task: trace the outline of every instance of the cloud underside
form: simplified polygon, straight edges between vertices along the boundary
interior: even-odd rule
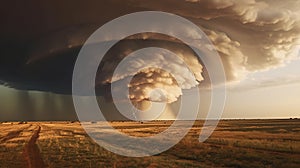
[[[133,3],[135,7],[142,7],[151,10],[158,10],[165,11],[181,15],[189,19],[199,26],[206,34],[213,43],[221,58],[226,72],[227,82],[243,80],[250,72],[262,71],[278,67],[283,66],[288,62],[298,57],[300,29],[300,24],[299,20],[300,16],[300,2],[296,1],[269,1],[241,0],[237,1],[233,0],[197,0],[175,1],[168,0],[164,1],[148,1],[144,0]],[[161,83],[156,80],[160,75],[148,77],[149,79],[144,80],[147,75],[137,75],[138,79],[134,79],[130,89],[134,90],[132,98],[141,97],[149,100],[149,93],[146,89],[155,88],[155,84],[160,83],[160,87],[167,87],[174,92],[167,92],[167,96],[173,97],[167,100],[175,101],[181,94],[182,87],[178,87],[178,85],[167,78]],[[172,46],[171,50],[177,54],[189,58],[196,57],[191,53],[184,52],[184,50],[176,51],[176,47]],[[194,74],[201,73],[202,69],[201,63],[194,59],[193,65],[199,67],[199,70],[193,69]],[[193,82],[202,82],[203,76],[201,79]],[[190,82],[184,81],[187,85]],[[153,70],[147,73],[153,73]]]
[[[227,82],[243,80],[250,72],[261,71],[283,66],[290,61],[297,58],[299,46],[300,26],[300,1],[290,0],[285,1],[275,0],[179,0],[150,1],[146,0],[132,0],[128,1],[112,0],[113,4],[125,3],[129,14],[133,11],[154,10],[169,12],[182,16],[190,20],[201,28],[206,34],[214,45],[220,56],[224,66],[227,79]],[[190,49],[179,42],[162,36],[137,36],[130,37],[126,42],[121,42],[117,48],[107,55],[99,67],[99,73],[96,82],[98,88],[104,88],[103,86],[116,82],[121,82],[129,77],[134,76],[129,86],[131,99],[137,101],[150,100],[157,101],[174,102],[182,93],[182,89],[189,89],[197,86],[202,83],[206,83],[207,77],[205,68],[201,62]],[[178,62],[175,60],[166,59],[163,55],[156,55],[154,60],[158,60],[161,62],[168,62],[172,71],[182,78],[177,82],[170,73],[154,68],[148,68],[136,74],[131,73],[129,65],[119,76],[112,81],[112,74],[114,69],[120,61],[130,53],[145,46],[153,46],[165,48],[170,50],[179,56],[186,63]],[[37,67],[40,61],[50,59],[35,53],[29,56],[26,62],[25,68]],[[78,39],[70,37],[64,45],[70,48],[82,45],[88,34],[81,33]],[[188,65],[194,77],[189,77],[184,69],[184,65]],[[152,90],[158,87],[162,88],[164,92],[153,92]],[[131,66],[137,66],[142,60],[136,60]],[[52,86],[48,91],[55,91],[55,87]],[[18,82],[14,81],[13,85],[17,86]],[[46,46],[46,53],[49,52]],[[145,41],[141,45],[141,40]],[[30,89],[35,89],[33,85]],[[30,73],[39,73],[35,72],[30,71]],[[41,55],[48,55],[44,53]]]

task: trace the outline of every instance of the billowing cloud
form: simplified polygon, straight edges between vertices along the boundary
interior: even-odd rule
[[[289,61],[297,57],[299,47],[300,25],[300,2],[291,0],[283,2],[281,1],[261,0],[195,0],[177,1],[167,1],[161,3],[149,1],[139,1],[138,5],[141,7],[157,9],[174,13],[179,14],[190,19],[197,24],[204,30],[215,45],[221,56],[226,67],[227,76],[229,80],[239,80],[244,77],[247,73],[255,71],[265,70],[283,65]],[[165,5],[169,3],[174,5]]]
[[[116,49],[106,55],[106,58],[100,66],[97,81],[97,85],[102,85],[114,83],[124,80],[126,80],[128,84],[121,82],[119,86],[121,89],[117,92],[125,91],[127,86],[129,87],[129,96],[131,100],[138,101],[149,100],[159,102],[168,102],[170,103],[176,101],[178,97],[182,95],[182,89],[190,89],[197,86],[203,79],[202,72],[203,72],[203,68],[198,58],[191,49],[184,45],[179,43],[164,41],[148,40],[144,39],[143,41],[134,39],[136,40],[124,40],[115,47]],[[145,48],[145,46],[149,46],[146,51],[134,52],[133,55],[128,56],[131,51],[135,51],[139,48]],[[152,45],[156,45],[160,47],[165,46],[164,48],[169,50],[160,50],[157,53],[158,49],[154,47],[148,48]],[[115,57],[112,55],[117,55],[120,57]],[[128,51],[129,47],[133,50]],[[119,63],[123,60],[122,64]],[[116,53],[117,50],[120,53]]]
[[[300,1],[290,0],[285,1],[275,0],[168,0],[161,1],[155,0],[133,0],[127,1],[113,0],[108,2],[104,1],[106,8],[123,10],[116,10],[97,10],[91,6],[92,11],[81,15],[80,22],[89,26],[93,24],[99,27],[109,20],[128,13],[147,10],[155,10],[169,12],[182,16],[192,21],[204,31],[215,46],[223,62],[228,82],[241,80],[252,72],[261,71],[282,66],[297,57],[299,48],[300,24]],[[173,102],[181,95],[181,90],[194,87],[208,80],[204,67],[191,50],[172,38],[145,34],[131,37],[123,41],[110,51],[100,65],[97,80],[97,87],[101,92],[105,92],[107,86],[115,82],[121,82],[129,77],[134,76],[130,84],[130,99],[138,101],[147,100]],[[62,28],[64,33],[59,33],[44,40],[31,43],[28,48],[21,45],[20,50],[10,52],[6,49],[1,56],[4,60],[0,76],[2,83],[16,88],[57,92],[70,93],[72,70],[78,52],[82,44],[95,27],[88,29],[80,27],[72,31]],[[173,60],[168,64],[174,66],[174,72],[183,78],[178,84],[171,74],[155,68],[146,69],[136,74],[130,72],[130,66],[125,68],[118,78],[112,81],[112,74],[114,69],[122,59],[132,52],[141,48],[154,46],[169,49],[179,56],[190,68],[196,79],[189,78],[182,69],[182,64]],[[49,25],[58,25],[62,27],[75,27],[71,16],[66,15],[62,23],[53,21],[55,16],[49,16]],[[27,54],[14,65],[14,60],[22,52]],[[158,86],[162,87],[166,92],[150,92]],[[164,62],[165,58],[157,55],[155,60]],[[142,60],[136,60],[131,65],[136,66]],[[51,9],[47,8],[47,12],[51,14]],[[193,32],[186,31],[192,36]],[[48,28],[45,33],[49,33]]]

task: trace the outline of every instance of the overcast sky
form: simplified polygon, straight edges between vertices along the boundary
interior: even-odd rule
[[[174,13],[191,21],[204,31],[214,45],[219,54],[224,66],[226,76],[227,96],[223,118],[281,118],[300,117],[300,53],[300,1],[290,0],[283,1],[277,0],[172,0],[154,1],[140,0],[113,0],[111,1],[94,1],[89,4],[83,1],[64,1],[60,3],[49,1],[35,3],[21,7],[23,2],[16,4],[9,2],[1,7],[3,24],[0,30],[1,39],[0,56],[0,107],[0,120],[75,120],[76,116],[72,102],[70,86],[74,61],[81,46],[92,32],[108,21],[123,15],[138,11],[153,10]],[[121,43],[111,52],[100,66],[102,72],[96,80],[100,93],[100,106],[107,111],[113,111],[111,103],[106,96],[106,86],[116,82],[121,82],[132,75],[129,67],[125,67],[120,77],[112,80],[110,71],[126,56],[125,52],[136,50],[147,45],[153,45],[151,41],[140,44],[140,39],[156,39],[158,46],[166,48],[181,56],[184,61],[188,61],[191,70],[195,77],[194,81],[190,79],[179,66],[171,70],[183,78],[178,86],[171,75],[155,69],[148,69],[135,76],[130,85],[130,98],[137,102],[152,100],[169,103],[166,113],[161,116],[162,119],[171,119],[175,116],[173,110],[177,107],[176,103],[182,93],[180,89],[186,89],[200,85],[203,97],[199,118],[205,118],[209,103],[209,96],[205,88],[201,88],[201,84],[207,81],[204,65],[189,51],[175,41],[162,36],[140,36],[136,35]],[[151,90],[159,83],[166,91],[166,96],[162,99],[160,95],[150,95]],[[165,66],[177,63],[168,61]],[[116,116],[108,112],[112,119]],[[153,60],[160,59],[154,56]],[[187,30],[187,34],[193,34]]]

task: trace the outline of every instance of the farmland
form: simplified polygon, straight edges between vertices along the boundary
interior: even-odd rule
[[[198,138],[204,121],[196,121],[193,127],[185,137],[176,145],[163,153],[148,157],[134,158],[117,155],[108,151],[94,142],[85,132],[79,122],[23,122],[19,123],[15,122],[6,122],[0,124],[0,167],[300,167],[300,120],[294,119],[279,120],[222,120],[210,138],[203,143],[198,142]],[[133,136],[149,136],[154,135],[164,130],[169,127],[172,121],[154,121],[145,123],[133,122],[123,122],[111,122],[112,126],[120,131]]]

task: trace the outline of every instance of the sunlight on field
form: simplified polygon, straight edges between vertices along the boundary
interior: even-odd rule
[[[42,164],[45,167],[200,167],[288,167],[299,167],[300,149],[300,120],[222,120],[213,134],[208,140],[203,143],[199,143],[198,138],[202,127],[203,121],[197,121],[186,137],[177,145],[165,152],[154,156],[141,158],[131,158],[117,155],[106,150],[98,145],[90,138],[86,134],[81,126],[79,122],[40,122],[18,123],[4,123],[0,124],[0,167],[25,167],[29,165],[38,165]],[[133,136],[149,136],[154,135],[164,130],[172,124],[172,121],[154,121],[149,123],[129,122],[111,122],[112,126],[120,131]],[[34,135],[34,131],[38,133],[38,138],[33,140],[39,150],[35,151],[26,150]],[[37,164],[38,158],[41,158],[43,163]],[[89,123],[92,125],[96,123]]]

